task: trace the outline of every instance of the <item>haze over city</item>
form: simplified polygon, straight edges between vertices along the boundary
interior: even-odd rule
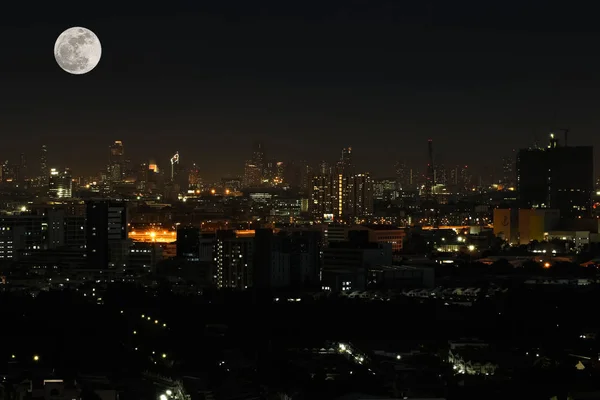
[[[299,8],[267,1],[260,6],[175,2],[164,9],[149,5],[142,9],[101,5],[99,10],[82,15],[68,10],[55,18],[46,18],[41,11],[31,14],[31,26],[23,27],[10,20],[2,28],[7,35],[19,37],[28,45],[11,48],[11,57],[25,62],[2,64],[0,78],[2,86],[0,129],[12,139],[3,145],[3,156],[21,153],[26,145],[49,145],[51,160],[88,176],[106,162],[106,146],[116,139],[128,144],[129,158],[140,161],[180,151],[184,160],[197,162],[208,178],[240,174],[244,157],[254,140],[263,140],[271,156],[285,160],[300,158],[314,163],[338,153],[341,146],[353,146],[358,165],[379,177],[393,174],[393,164],[400,160],[422,165],[426,154],[425,140],[432,138],[448,163],[462,163],[465,154],[474,167],[493,167],[488,152],[477,147],[482,141],[497,154],[508,154],[512,149],[530,146],[537,137],[540,142],[547,132],[569,127],[573,144],[598,145],[596,119],[599,60],[595,47],[596,32],[580,32],[591,27],[581,15],[568,19],[569,10],[539,8],[511,2],[475,8],[484,16],[474,18],[461,7],[437,3],[410,5],[376,0],[368,5],[349,2],[324,5],[310,2]],[[104,48],[102,61],[92,73],[75,78],[58,69],[50,53],[54,39],[65,27],[77,24],[91,28],[99,36]]]

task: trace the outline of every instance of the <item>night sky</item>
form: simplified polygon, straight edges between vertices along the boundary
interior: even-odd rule
[[[36,168],[40,144],[48,144],[51,166],[70,166],[75,174],[94,174],[106,164],[110,142],[123,139],[127,156],[137,163],[152,158],[165,159],[178,149],[183,162],[197,161],[205,179],[241,173],[254,140],[264,140],[268,157],[284,160],[335,160],[344,146],[353,146],[357,166],[378,176],[392,175],[394,162],[402,159],[421,167],[426,161],[428,137],[434,140],[435,152],[445,164],[466,163],[475,166],[501,167],[500,159],[514,148],[529,146],[537,138],[545,143],[547,132],[570,127],[569,143],[600,146],[600,25],[592,2],[587,9],[560,2],[521,2],[377,1],[190,1],[146,2],[110,0],[82,5],[38,2],[4,6],[0,11],[0,29],[4,43],[0,65],[0,158],[16,161],[15,153],[26,152],[32,168]],[[88,75],[75,76],[62,71],[54,60],[53,47],[58,34],[72,26],[84,26],[98,34],[104,50],[99,65]]]

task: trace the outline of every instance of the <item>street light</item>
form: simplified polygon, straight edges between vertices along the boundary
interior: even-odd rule
[[[161,394],[159,398],[161,400],[167,400],[168,398],[165,394]]]

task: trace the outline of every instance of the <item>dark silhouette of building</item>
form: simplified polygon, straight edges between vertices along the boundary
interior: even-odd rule
[[[261,289],[284,287],[293,287],[298,288],[318,286],[320,275],[322,240],[322,234],[317,231],[296,231],[290,232],[282,231],[276,234],[270,229],[258,229],[255,234],[254,243],[254,287]]]
[[[97,269],[103,269],[111,266],[115,267],[119,264],[125,264],[126,258],[128,252],[127,239],[127,210],[124,203],[107,200],[88,201],[86,211],[86,254],[89,267]]]
[[[177,229],[176,252],[178,258],[184,258],[193,261],[199,260],[200,254],[200,229],[195,227],[181,227]]]
[[[523,149],[519,151],[517,158],[517,183],[519,206],[523,208],[547,208],[558,209],[563,217],[577,218],[590,216],[591,211],[593,187],[593,146],[576,146],[570,147],[560,146],[557,139],[551,134],[550,143],[547,149]]]

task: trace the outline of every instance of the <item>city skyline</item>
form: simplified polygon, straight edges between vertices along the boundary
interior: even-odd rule
[[[53,18],[32,14],[32,26],[25,28],[8,21],[2,30],[25,39],[27,46],[9,42],[10,52],[26,64],[3,63],[0,68],[3,91],[0,101],[0,130],[8,137],[0,157],[22,152],[33,158],[23,147],[49,145],[57,159],[79,172],[94,173],[82,160],[98,166],[105,162],[105,145],[117,139],[129,144],[131,159],[159,158],[164,153],[181,152],[183,159],[195,161],[202,172],[223,175],[237,174],[252,140],[263,140],[280,159],[293,159],[297,153],[314,164],[348,145],[357,149],[357,166],[378,176],[389,175],[395,162],[404,159],[412,164],[424,163],[428,154],[423,143],[430,137],[445,157],[468,158],[470,164],[483,168],[489,161],[489,150],[505,157],[512,149],[527,147],[551,131],[569,127],[572,145],[593,145],[598,160],[600,123],[594,117],[598,106],[594,91],[599,84],[600,59],[591,51],[598,32],[590,32],[585,17],[577,15],[579,24],[556,22],[574,10],[543,9],[536,17],[528,6],[478,7],[481,18],[471,19],[467,7],[450,7],[435,1],[430,5],[391,6],[389,2],[320,6],[309,2],[298,8],[267,2],[259,8],[236,3],[229,7],[176,2],[166,10],[115,8],[108,6],[83,16],[74,10]],[[98,34],[105,50],[99,66],[88,75],[75,77],[61,71],[52,56],[52,44],[61,31],[72,25],[84,25]],[[476,146],[484,141],[488,149],[482,151]],[[143,34],[125,35],[129,30]]]

